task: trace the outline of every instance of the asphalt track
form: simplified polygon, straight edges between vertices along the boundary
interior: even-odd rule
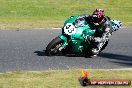
[[[57,29],[47,29],[41,30],[43,29],[27,30],[0,30],[0,72],[19,71],[23,70],[24,71],[42,71],[51,69],[55,70],[62,69],[81,68],[83,68],[81,67],[88,69],[88,68],[99,69],[97,68],[104,69],[114,69],[127,68],[131,68],[132,66],[132,29],[130,28],[122,28],[122,29],[114,33],[113,34],[107,47],[99,56],[90,58],[86,58],[81,56],[62,55],[50,57],[46,56],[44,51],[48,43],[60,33],[61,33],[61,30]]]

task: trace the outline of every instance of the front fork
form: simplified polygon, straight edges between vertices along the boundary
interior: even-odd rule
[[[58,37],[62,40],[63,40],[63,42],[60,48],[59,47],[59,51],[60,51],[65,48],[68,44],[67,38],[63,35],[61,33]]]

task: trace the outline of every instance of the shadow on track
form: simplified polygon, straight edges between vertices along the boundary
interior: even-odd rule
[[[77,54],[69,53],[71,54],[65,53],[60,53],[56,55],[53,56],[59,56],[72,57],[79,57],[92,58],[89,56],[84,56],[83,54],[75,53]],[[41,51],[37,51],[33,52],[35,53],[39,56],[47,56],[45,50]]]
[[[45,50],[41,51],[37,51],[33,52],[35,53],[39,56],[46,56]]]
[[[132,66],[132,56],[122,55],[115,54],[109,53],[102,53],[98,56],[100,57],[109,58],[109,59],[113,59],[116,60],[111,62],[115,63],[127,66]]]

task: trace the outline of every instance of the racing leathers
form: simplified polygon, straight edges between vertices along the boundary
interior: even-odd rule
[[[107,16],[105,16],[103,22],[100,24],[98,26],[93,23],[93,21],[92,16],[88,15],[83,15],[80,17],[84,17],[86,21],[89,25],[91,28],[92,29],[96,29],[95,33],[91,40],[92,44],[91,43],[92,48],[91,51],[93,55],[97,55],[100,51],[103,46],[106,42],[107,41],[108,41],[110,36],[112,33],[112,26],[110,20],[111,19]],[[86,36],[86,41],[88,39]]]

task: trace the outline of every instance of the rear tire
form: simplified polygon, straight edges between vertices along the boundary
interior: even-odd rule
[[[46,50],[46,54],[49,56],[51,56],[56,54],[60,52],[59,49],[61,47],[61,43],[64,41],[62,40],[58,37],[57,37],[54,39],[47,45]]]
[[[85,53],[86,57],[96,55],[100,54],[100,52],[104,50],[108,44],[108,42],[107,40],[100,50],[98,54],[94,54],[92,51],[92,48],[94,47],[90,46],[89,47],[87,50],[88,50],[86,54]]]
[[[102,48],[101,47],[100,52],[104,50],[108,44],[108,41],[106,41]]]

